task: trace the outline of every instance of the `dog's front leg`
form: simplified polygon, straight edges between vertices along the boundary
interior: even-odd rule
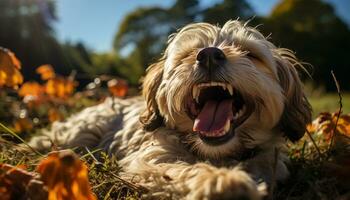
[[[157,141],[150,144],[143,145],[140,149],[122,159],[120,163],[123,167],[127,175],[133,178],[139,177],[141,179],[137,181],[150,190],[149,195],[153,198],[161,198],[154,196],[169,197],[177,199],[261,199],[265,192],[262,184],[260,188],[249,175],[239,167],[229,168],[223,168],[216,167],[208,163],[196,161],[196,157],[192,155],[183,148],[174,140],[169,137],[161,141],[162,145],[157,144]],[[172,145],[165,144],[166,140],[171,140]]]
[[[206,163],[197,163],[192,165],[182,162],[178,162],[176,163],[163,163],[155,164],[143,163],[143,165],[136,167],[131,167],[134,168],[126,171],[129,173],[136,174],[141,177],[140,183],[150,190],[149,194],[152,198],[158,195],[162,197],[172,197],[176,199],[205,199],[209,200],[214,199],[261,199],[265,194],[265,189],[264,185],[258,186],[252,178],[244,171],[237,167],[231,169],[214,167]]]

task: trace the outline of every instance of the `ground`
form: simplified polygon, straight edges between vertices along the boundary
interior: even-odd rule
[[[290,149],[289,156],[291,160],[290,167],[291,177],[285,184],[279,184],[273,188],[273,199],[288,199],[292,200],[307,199],[350,199],[350,191],[349,184],[350,174],[345,167],[350,165],[349,154],[343,150],[349,148],[349,137],[339,133],[339,137],[330,134],[332,127],[329,123],[325,125],[321,122],[309,128],[310,134],[305,134],[305,137],[299,142],[294,144],[290,143]],[[91,153],[85,152],[79,156],[88,165],[89,175],[89,180],[93,191],[99,199],[139,199],[145,191],[144,188],[138,186],[137,183],[132,183],[124,180],[119,177],[120,170],[122,166],[118,165],[117,158],[107,156],[102,152],[97,152],[101,159],[97,160]],[[9,140],[11,134],[5,130],[1,130],[0,140],[1,146],[0,159],[0,163],[7,163],[15,166],[24,165],[28,171],[33,171],[38,163],[45,155],[39,155],[35,153],[22,153],[15,150],[17,143]],[[338,98],[338,94],[327,94],[320,96],[311,96],[309,99],[314,109],[316,119],[317,113],[324,112],[335,112],[339,107]],[[350,113],[350,94],[344,94],[342,100],[344,113]],[[338,115],[329,113],[318,118],[325,121],[334,122]]]

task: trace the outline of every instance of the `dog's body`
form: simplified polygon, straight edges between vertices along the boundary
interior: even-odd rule
[[[306,125],[311,119],[311,109],[301,89],[301,84],[294,66],[298,63],[290,52],[284,49],[278,49],[270,43],[257,31],[237,21],[229,21],[221,28],[204,23],[188,25],[171,37],[163,57],[158,63],[151,65],[143,82],[143,98],[138,97],[124,100],[109,98],[104,103],[87,109],[71,117],[65,122],[56,122],[50,131],[45,132],[43,136],[33,138],[29,144],[39,149],[48,149],[52,142],[64,148],[83,146],[102,149],[117,156],[126,174],[137,175],[139,183],[145,185],[150,191],[151,196],[157,195],[179,199],[237,199],[243,197],[250,199],[260,199],[264,194],[264,185],[287,178],[288,171],[285,165],[284,146],[285,136],[294,142],[303,135]]]

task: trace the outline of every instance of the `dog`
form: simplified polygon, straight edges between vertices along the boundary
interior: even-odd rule
[[[55,122],[51,129],[32,139],[28,144],[38,149],[49,149],[52,143],[64,148],[80,147],[99,148],[118,158],[124,172],[137,178],[138,183],[149,189],[149,197],[157,199],[163,198],[182,199],[262,199],[268,187],[276,181],[284,181],[289,174],[286,164],[289,160],[285,154],[287,140],[296,141],[304,135],[306,124],[311,122],[311,107],[304,93],[296,67],[302,66],[293,53],[289,49],[277,48],[256,29],[236,20],[227,21],[222,27],[205,23],[189,24],[170,36],[162,58],[148,68],[142,84],[142,96],[125,99],[109,98],[103,103],[86,109],[62,122]]]

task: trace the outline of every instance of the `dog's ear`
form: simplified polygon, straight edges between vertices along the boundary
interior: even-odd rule
[[[149,66],[149,67],[146,71],[146,75],[143,79],[142,88],[142,94],[145,99],[146,103],[146,108],[140,117],[140,120],[143,125],[144,129],[148,131],[152,131],[158,128],[163,124],[164,120],[162,116],[159,114],[158,104],[157,106],[156,97],[158,88],[160,85],[162,80],[164,64],[164,58],[159,61]]]
[[[304,69],[302,65],[298,61],[294,54],[290,51],[286,49],[278,49],[274,51],[274,55],[277,65],[277,69],[279,81],[285,95],[285,105],[284,109],[279,126],[284,133],[287,138],[293,142],[299,140],[304,134],[306,130],[306,125],[311,122],[312,109],[303,91],[302,84],[297,71],[295,67],[299,66]]]

